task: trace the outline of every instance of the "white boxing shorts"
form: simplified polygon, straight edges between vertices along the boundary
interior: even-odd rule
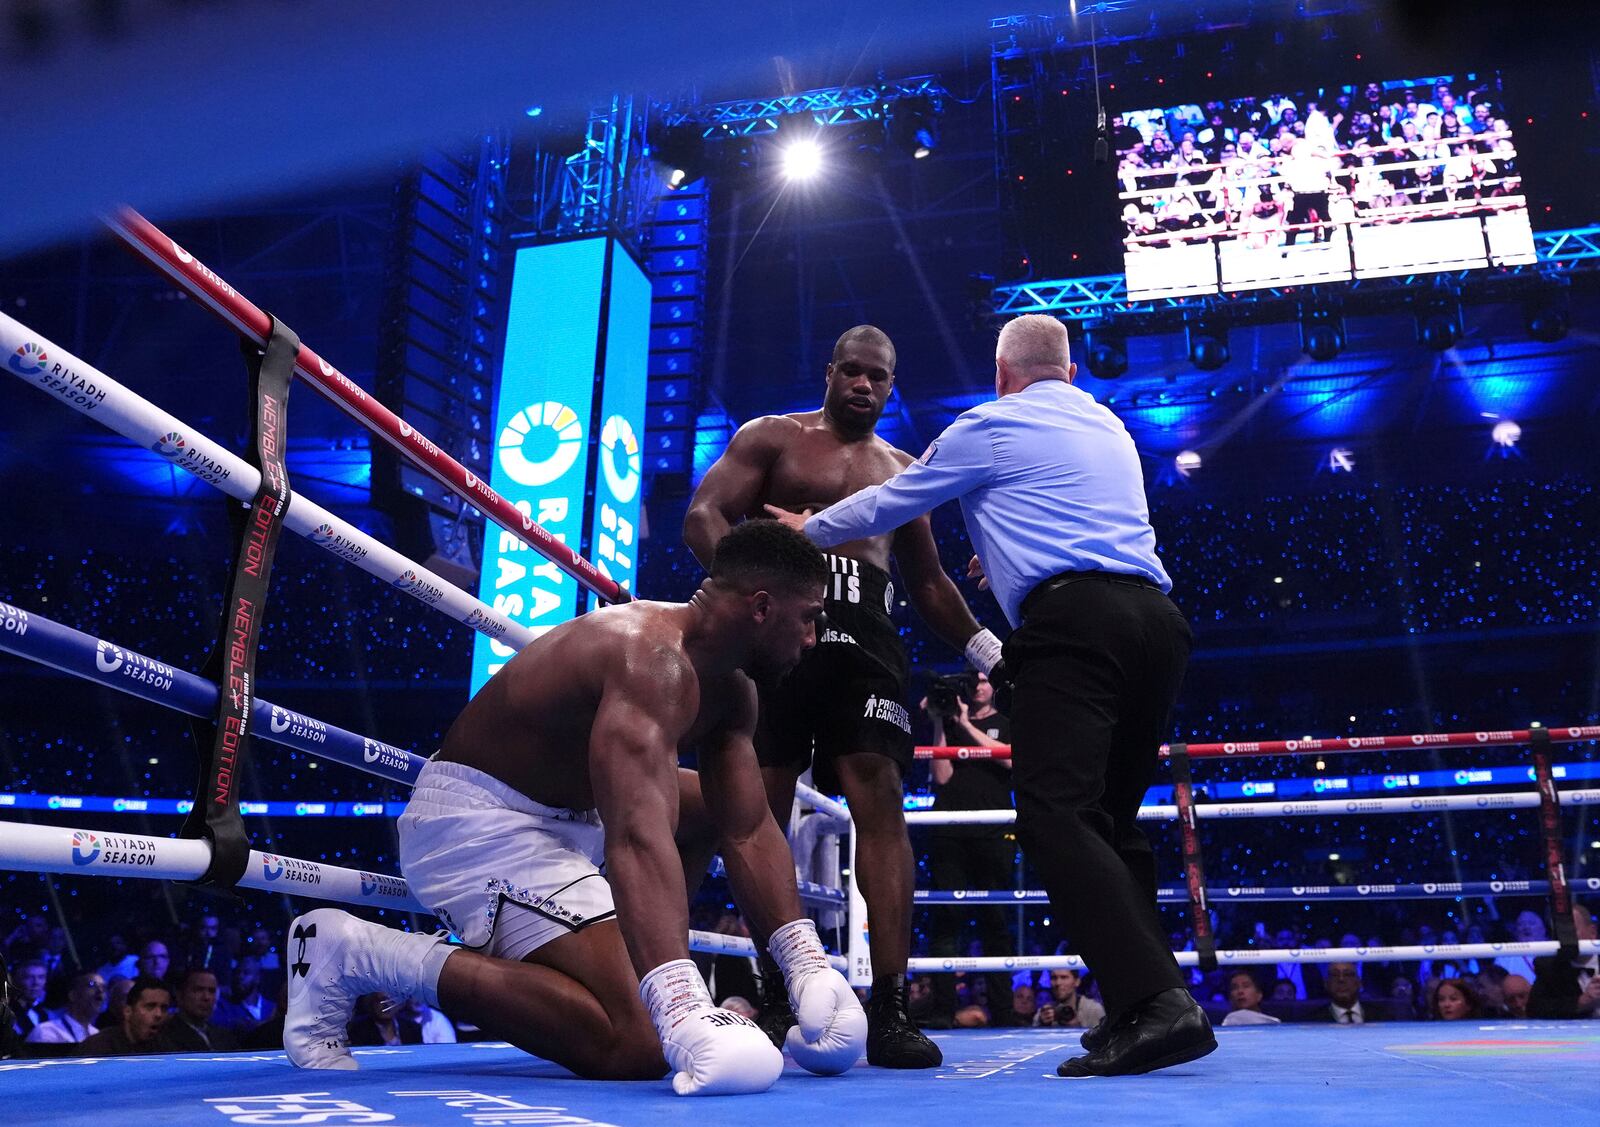
[[[601,871],[604,861],[604,829],[598,813],[543,806],[486,773],[461,764],[431,760],[420,771],[410,800],[398,821],[400,864],[413,894],[467,946],[489,956],[518,961],[549,941],[616,915],[611,889]]]

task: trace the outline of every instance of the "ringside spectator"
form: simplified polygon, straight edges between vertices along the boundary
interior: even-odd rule
[[[1265,1013],[1261,1008],[1265,997],[1253,972],[1242,968],[1232,972],[1228,978],[1228,999],[1230,1010],[1221,1023],[1226,1026],[1276,1024],[1281,1023],[1281,1019]]]
[[[172,998],[171,990],[164,981],[147,976],[142,976],[133,982],[128,995],[128,1001],[122,1025],[103,1028],[83,1043],[82,1050],[85,1056],[116,1056],[145,1054],[163,1051],[159,1043],[161,1033],[168,1021]]]

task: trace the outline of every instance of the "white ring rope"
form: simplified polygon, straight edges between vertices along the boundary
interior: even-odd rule
[[[177,839],[0,821],[0,867],[16,871],[68,875],[189,881],[200,879],[210,866],[213,847],[204,839]],[[236,887],[355,905],[431,914],[411,893],[405,878],[360,871],[251,849],[246,871]],[[757,951],[749,938],[690,930],[690,950],[755,957]],[[844,956],[830,955],[830,961],[841,971],[848,965]]]
[[[1497,792],[1484,794],[1366,799],[1337,799],[1279,802],[1275,801],[1195,805],[1196,818],[1203,820],[1409,813],[1463,812],[1536,808],[1541,804],[1537,792]],[[965,811],[906,811],[907,825],[1008,825],[1016,822],[1015,810]],[[1600,788],[1558,790],[1562,805],[1579,806],[1600,804]],[[1175,804],[1140,807],[1138,821],[1174,820],[1178,815]]]
[[[1560,944],[1554,941],[1398,946],[1217,950],[1217,960],[1220,965],[1267,965],[1283,963],[1306,964],[1427,961],[1444,962],[1459,959],[1493,959],[1505,956],[1541,957],[1558,954]],[[907,973],[1000,972],[1023,970],[1086,969],[1083,959],[1073,955],[948,958],[911,958]],[[1198,967],[1199,954],[1190,950],[1173,952],[1179,966]],[[1579,953],[1589,955],[1600,954],[1600,940],[1579,942]]]
[[[180,839],[0,821],[0,857],[5,868],[17,871],[116,878],[142,878],[187,881],[199,879],[209,868],[213,846],[203,839]],[[316,899],[432,914],[412,896],[404,879],[252,850],[247,868],[237,887],[261,891],[300,895]]]
[[[8,364],[6,370],[143,447],[156,452],[194,476],[236,499],[249,504],[260,481],[260,472],[224,447],[7,315],[0,312],[0,355],[14,356],[26,345],[48,361],[31,373]],[[521,649],[534,639],[529,629],[296,492],[292,493],[284,519],[285,527],[405,593],[513,649]]]

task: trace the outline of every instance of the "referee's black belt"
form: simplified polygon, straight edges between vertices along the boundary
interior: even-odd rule
[[[1160,592],[1160,587],[1154,581],[1144,576],[1098,570],[1075,570],[1061,573],[1042,581],[1023,599],[1020,609],[1024,620],[1029,616],[1030,607],[1036,606],[1045,596],[1075,583],[1089,581],[1107,582],[1146,588]]]

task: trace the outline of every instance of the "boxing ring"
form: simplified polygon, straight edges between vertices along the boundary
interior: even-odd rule
[[[1135,1084],[1142,1116],[1275,1124],[1290,1105],[1303,1123],[1348,1126],[1354,1099],[1382,1097],[1393,1114],[1424,1121],[1446,1100],[1458,1124],[1533,1122],[1589,1113],[1600,1038],[1582,1023],[1462,1023],[1341,1028],[1289,1027],[1218,1030],[1222,1053],[1150,1078],[1105,1079],[1065,1090],[1054,1065],[1078,1052],[1077,1030],[1031,1029],[937,1032],[946,1063],[934,1072],[907,1074],[859,1066],[844,1080],[815,1077],[790,1064],[776,1088],[763,1096],[702,1102],[674,1098],[667,1083],[588,1083],[502,1043],[355,1049],[362,1070],[335,1074],[294,1070],[281,1052],[3,1061],[4,1089],[35,1123],[82,1122],[85,1110],[139,1122],[523,1124],[687,1123],[711,1109],[731,1124],[842,1117],[887,1123],[925,1121],[930,1095],[944,1114],[992,1114],[997,1100],[1015,1117],[1061,1115],[1124,1115]],[[238,500],[249,503],[263,485],[263,471],[13,318],[0,313],[0,346],[10,373]],[[42,615],[34,608],[0,603],[0,651],[192,716],[211,716],[222,702],[218,683]],[[309,348],[294,352],[297,374],[455,493],[608,602],[629,597],[590,563],[574,554]],[[63,875],[193,881],[211,872],[216,853],[208,840],[0,821],[0,868]],[[1174,805],[1147,807],[1140,817],[1177,819],[1185,825],[1188,886],[1162,893],[1204,911],[1207,898],[1304,899],[1317,893],[1294,889],[1210,889],[1201,878],[1194,828],[1203,820],[1503,809],[1600,804],[1600,790],[1556,787],[1536,791],[1431,798],[1204,804],[1187,795]],[[528,629],[297,493],[288,495],[282,526],[455,620],[516,650],[533,640]],[[387,912],[424,913],[403,878],[251,849],[234,887]],[[250,694],[249,731],[267,742],[406,786],[413,783],[423,757]],[[275,332],[271,319],[141,217],[124,211],[111,222],[117,234],[249,340],[265,345]],[[1553,954],[1560,942],[1360,949],[1179,951],[1186,965],[1348,961]],[[815,908],[846,914],[845,938],[834,960],[857,985],[870,982],[865,909],[853,879],[836,888],[802,881],[801,897]],[[911,960],[913,972],[1000,971],[1082,966],[1072,955]],[[838,836],[853,875],[855,838],[843,803],[801,787],[812,832]],[[1032,890],[959,890],[917,895],[925,904],[1034,903],[1044,895]],[[1376,886],[1381,897],[1476,895],[1480,883]],[[743,937],[691,931],[692,950],[751,956],[755,946]],[[910,813],[909,823],[1003,823],[1013,813]],[[1306,754],[1313,748],[1229,744],[1215,754]],[[1597,727],[1564,729],[1528,739],[1591,741],[1600,736]],[[1318,751],[1393,750],[1376,737],[1353,749],[1324,740]],[[1496,1078],[1470,1100],[1452,1099],[1487,1070]],[[1429,735],[1404,744],[1439,749],[1449,742]],[[1202,760],[1209,752],[1196,744],[1176,754]],[[970,758],[968,748],[929,753]]]
[[[249,503],[262,485],[262,471],[191,426],[14,319],[0,313],[0,354],[8,355],[7,371],[125,438],[155,453],[236,501]],[[294,354],[294,372],[406,458],[609,603],[628,600],[630,595],[589,561],[579,556],[309,348],[300,344]],[[127,647],[51,620],[34,610],[0,602],[0,650],[193,717],[214,715],[221,695],[217,684]],[[0,868],[65,875],[197,881],[211,870],[216,853],[209,841],[191,837],[168,838],[83,827],[42,826],[0,820]],[[519,651],[536,636],[529,629],[296,492],[283,510],[283,527],[491,639]],[[400,877],[250,849],[235,887],[387,911],[429,915]],[[248,728],[263,740],[410,787],[425,757],[250,695]],[[144,218],[126,209],[108,221],[113,230],[247,339],[264,347],[273,332],[273,320]],[[847,913],[854,923],[844,934],[865,934],[864,904],[853,890],[800,881],[803,901]],[[842,803],[803,786],[796,796],[832,833],[847,838],[854,859],[849,817]],[[748,938],[696,931],[688,936],[693,951],[755,956],[755,946]],[[832,957],[840,970],[852,967],[845,953]],[[870,973],[863,949],[856,975]],[[195,804],[185,800],[176,811],[187,816]]]

